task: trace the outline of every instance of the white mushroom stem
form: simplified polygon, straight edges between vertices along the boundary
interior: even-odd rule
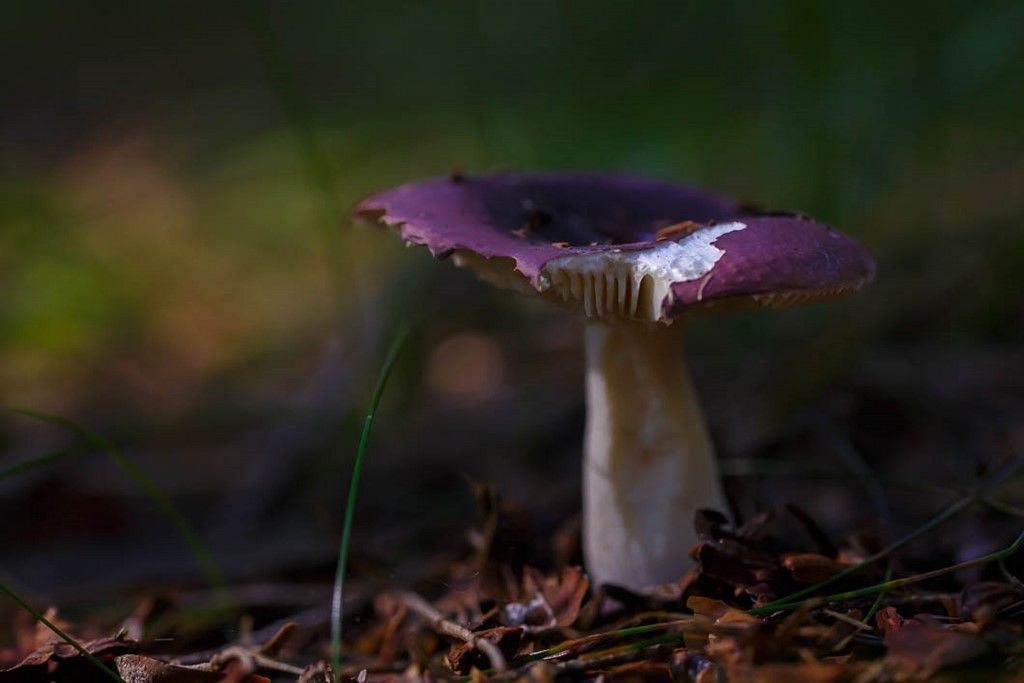
[[[679,579],[693,563],[688,554],[695,541],[694,512],[701,507],[727,511],[711,444],[682,351],[683,326],[679,321],[670,327],[659,324],[588,322],[585,329],[587,421],[584,449],[584,549],[587,568],[595,584],[612,583],[635,589]]]

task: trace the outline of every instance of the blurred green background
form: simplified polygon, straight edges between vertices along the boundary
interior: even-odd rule
[[[478,286],[471,277],[372,231],[351,228],[342,216],[359,197],[386,186],[453,170],[596,168],[630,171],[703,185],[768,206],[805,211],[856,236],[878,256],[878,279],[864,294],[843,303],[696,321],[689,353],[722,456],[795,455],[796,463],[834,463],[826,446],[786,441],[812,415],[842,426],[871,463],[912,476],[953,479],[1024,446],[1024,6],[1020,1],[915,3],[881,2],[375,2],[5,3],[0,31],[4,83],[0,100],[0,401],[64,413],[116,439],[187,508],[236,577],[330,563],[361,412],[391,331],[403,317],[423,318],[380,415],[356,543],[368,567],[398,568],[441,547],[456,546],[473,505],[463,478],[490,480],[555,516],[578,508],[578,461],[582,416],[578,323],[539,304]],[[52,595],[190,575],[192,563],[168,529],[115,469],[95,454],[4,482],[4,569],[25,586]],[[795,494],[840,532],[870,516],[855,492],[824,484],[809,493],[788,480],[734,490],[749,510]],[[66,443],[66,436],[19,416],[0,420],[5,465]],[[898,509],[914,517],[914,499]]]

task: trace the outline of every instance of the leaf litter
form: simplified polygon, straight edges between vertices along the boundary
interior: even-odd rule
[[[553,539],[531,535],[520,516],[489,487],[477,487],[482,520],[466,533],[466,549],[432,585],[447,587],[439,594],[421,595],[398,585],[361,595],[347,621],[342,669],[331,671],[327,611],[304,609],[272,630],[244,628],[240,638],[200,652],[167,647],[167,639],[150,636],[158,614],[174,613],[174,595],[152,596],[124,623],[133,625],[113,635],[98,636],[95,626],[67,624],[51,609],[46,616],[80,637],[85,648],[130,683],[210,681],[295,681],[325,683],[336,681],[628,680],[633,681],[806,681],[1021,680],[1024,670],[1024,587],[1005,562],[991,562],[972,575],[932,571],[928,582],[899,584],[887,591],[875,612],[876,593],[835,600],[815,594],[793,604],[786,597],[839,576],[829,587],[829,595],[842,595],[884,581],[883,569],[873,562],[843,576],[844,571],[879,553],[881,539],[860,535],[831,540],[800,507],[779,506],[733,526],[720,512],[700,511],[694,521],[701,541],[690,551],[696,565],[673,582],[638,592],[615,586],[593,587],[566,547],[576,543],[562,534]],[[16,646],[0,653],[0,681],[105,680],[76,650],[42,627],[16,623]],[[554,557],[548,566],[523,565],[522,557]],[[781,601],[785,606],[757,616],[750,611]],[[179,648],[202,639],[171,640]],[[569,522],[567,535],[578,534],[578,525]]]

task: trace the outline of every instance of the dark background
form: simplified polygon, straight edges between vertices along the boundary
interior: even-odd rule
[[[356,523],[353,573],[410,582],[453,558],[475,513],[468,481],[492,481],[547,531],[577,511],[582,413],[580,323],[544,305],[475,283],[470,275],[340,218],[357,199],[376,189],[461,167],[467,170],[593,168],[631,171],[703,185],[768,206],[806,211],[862,240],[878,257],[878,280],[851,300],[785,311],[753,312],[693,321],[688,353],[738,509],[743,515],[796,499],[833,534],[880,527],[880,484],[898,530],[920,521],[976,475],[1024,448],[1024,4],[1018,2],[852,3],[480,2],[141,3],[4,3],[0,33],[0,401],[64,414],[120,444],[186,512],[235,580],[329,576],[361,417],[391,333],[404,319],[421,318],[378,415]],[[86,451],[0,482],[0,575],[41,604],[58,603],[71,611],[198,577],[192,557],[154,506],[102,453]],[[2,469],[73,442],[67,433],[22,415],[0,417]],[[1008,543],[1006,524],[976,510],[925,548],[932,554],[972,554]],[[874,488],[848,473],[858,462],[872,468]]]

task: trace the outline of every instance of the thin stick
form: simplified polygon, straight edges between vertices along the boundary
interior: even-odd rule
[[[821,611],[827,615],[837,620],[852,626],[859,630],[866,631],[871,631],[874,629],[864,621],[855,619],[845,614],[826,608]]]
[[[92,664],[103,671],[107,677],[120,683],[126,683],[121,676],[109,668],[93,654],[71,636],[22,599],[15,591],[0,581],[0,592],[4,593],[20,606],[27,611],[37,620],[74,648]]]
[[[411,324],[405,323],[397,332],[385,358],[363,427],[358,446],[349,488],[344,519],[331,604],[331,662],[334,672],[341,671],[342,616],[344,581],[346,571],[352,525],[362,469],[371,428],[387,382],[398,356],[411,328]]]
[[[844,601],[888,591],[892,589],[920,582],[965,569],[974,567],[1010,557],[1024,547],[1024,532],[1022,532],[1012,544],[998,551],[976,558],[939,569],[903,578],[890,580],[862,588],[813,599],[828,603]],[[794,609],[802,605],[807,601],[797,601],[778,605],[771,604],[746,611],[753,615],[763,615],[782,610]]]
[[[479,650],[485,654],[490,661],[492,669],[497,672],[503,672],[507,670],[507,663],[501,650],[490,640],[479,636],[468,629],[446,618],[421,596],[411,592],[402,592],[398,594],[399,600],[409,609],[427,620],[434,629],[443,634],[462,641],[471,647]]]
[[[264,668],[294,675],[299,675],[303,672],[303,668],[281,661],[247,647],[239,646],[231,646],[220,651],[206,663],[188,667],[200,670],[215,671],[220,671],[227,662],[234,660],[241,662],[245,670],[250,673],[259,668]]]

